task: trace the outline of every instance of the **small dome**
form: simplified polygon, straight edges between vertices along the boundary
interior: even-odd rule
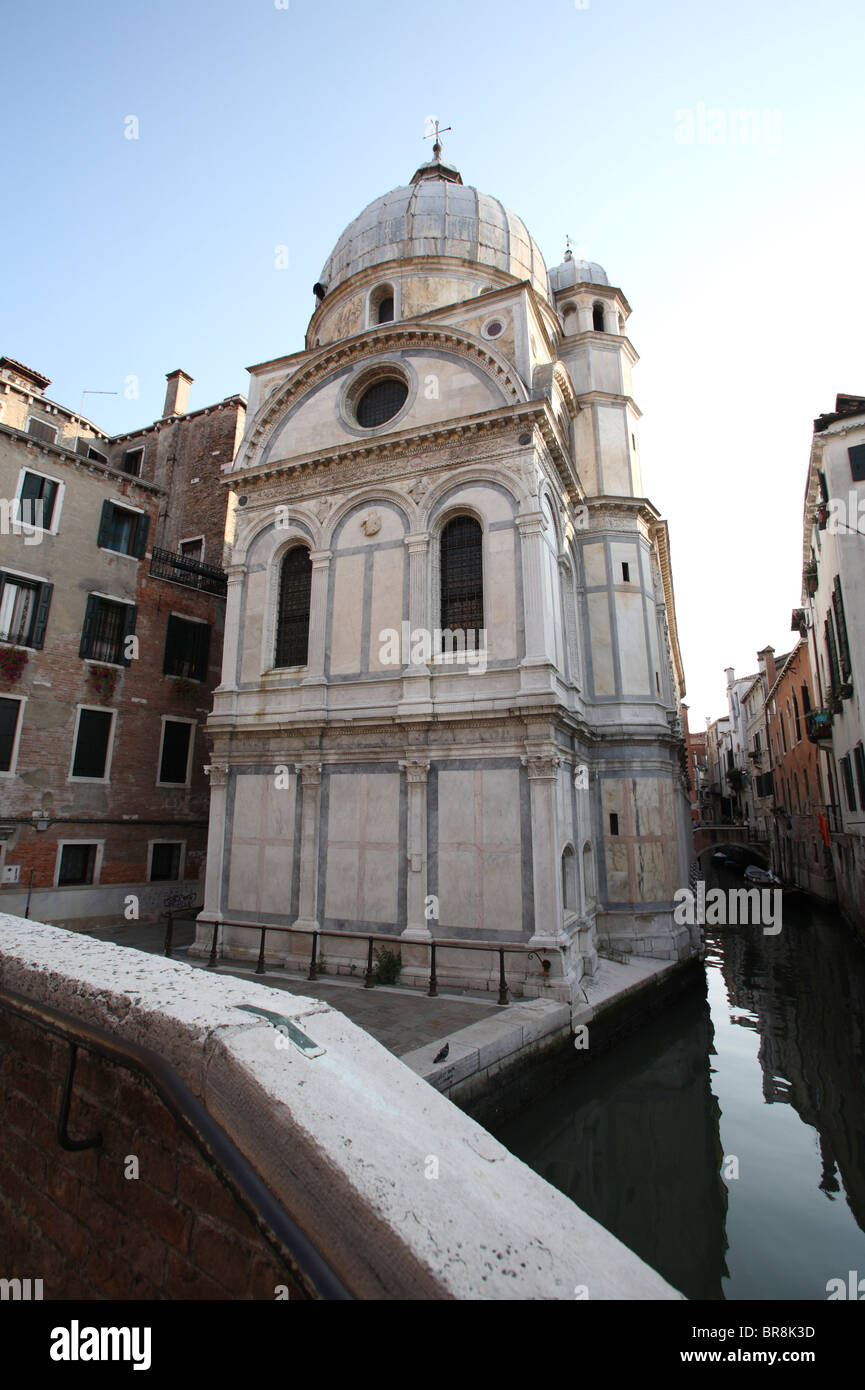
[[[430,257],[452,257],[497,269],[519,280],[529,280],[538,294],[550,299],[549,278],[543,256],[520,219],[495,198],[462,184],[458,171],[435,160],[417,171],[410,185],[399,187],[373,201],[345,229],[321,272],[320,284],[327,293],[360,271],[386,261]]]
[[[557,291],[583,283],[602,285],[610,285],[605,269],[597,263],[575,258],[568,251],[562,263],[549,271],[550,281],[553,290]]]

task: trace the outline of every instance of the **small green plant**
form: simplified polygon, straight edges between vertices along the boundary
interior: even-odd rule
[[[327,974],[327,964],[325,955],[320,950],[315,964],[316,974],[319,975]]]
[[[374,951],[376,962],[373,974],[376,984],[391,985],[398,983],[402,967],[401,952],[394,952],[387,948],[378,948]]]

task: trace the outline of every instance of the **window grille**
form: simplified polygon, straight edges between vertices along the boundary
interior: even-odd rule
[[[307,664],[311,592],[312,566],[308,550],[302,546],[294,546],[287,553],[283,561],[281,570],[275,663],[277,667],[303,666]]]
[[[398,413],[408,397],[408,388],[405,382],[397,378],[386,378],[371,385],[363,394],[357,404],[356,413],[358,423],[365,428],[371,428],[386,422]]]
[[[441,539],[441,628],[445,630],[460,630],[466,632],[466,646],[479,643],[479,629],[484,628],[482,557],[482,532],[479,523],[469,516],[456,517],[445,526]]]

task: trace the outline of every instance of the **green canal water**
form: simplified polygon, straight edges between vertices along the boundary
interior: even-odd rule
[[[681,997],[613,1049],[573,1068],[559,1086],[508,1122],[492,1128],[501,1142],[623,1241],[690,1299],[827,1300],[827,1282],[855,1270],[865,1280],[865,949],[833,911],[785,898],[782,931],[767,937],[760,927],[706,929],[705,986]]]

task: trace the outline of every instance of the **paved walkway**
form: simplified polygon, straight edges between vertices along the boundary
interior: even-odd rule
[[[300,995],[325,1000],[399,1057],[491,1015],[502,1015],[507,1011],[493,1002],[450,994],[431,999],[420,991],[388,986],[365,989],[361,982],[344,977],[312,983],[301,976],[293,976],[282,970],[267,970],[264,975],[255,975],[253,966],[229,965],[221,961],[217,972]],[[93,929],[85,933],[96,938],[154,954],[163,954],[165,928],[163,923],[129,923],[114,927]],[[207,969],[206,962],[187,956],[187,947],[194,941],[195,927],[192,921],[177,921],[173,933],[174,956],[192,966]]]

